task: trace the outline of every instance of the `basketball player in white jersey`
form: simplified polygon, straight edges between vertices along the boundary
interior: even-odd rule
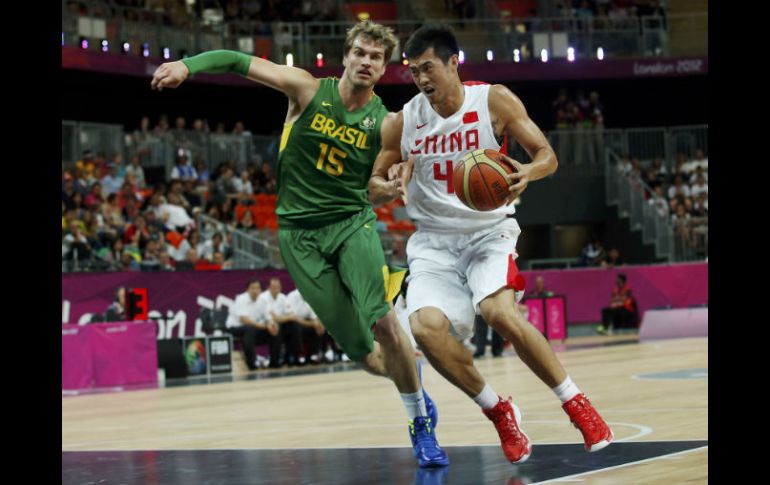
[[[407,303],[412,332],[421,349],[436,370],[475,401],[497,429],[505,456],[511,463],[521,463],[531,455],[531,443],[521,428],[521,414],[510,398],[504,400],[486,383],[476,368],[471,354],[461,342],[472,334],[475,314],[479,312],[496,331],[511,341],[522,360],[556,395],[575,426],[582,432],[587,451],[598,451],[612,442],[612,431],[565,371],[544,337],[522,316],[516,304],[524,291],[524,282],[516,266],[516,242],[520,232],[511,202],[523,192],[528,184],[556,172],[557,158],[542,132],[529,117],[521,101],[506,86],[461,82],[458,72],[458,47],[454,35],[447,27],[426,25],[414,32],[404,47],[413,79],[420,91],[399,113],[390,115],[384,121],[382,146],[369,183],[370,199],[375,206],[405,195],[408,215],[416,222],[417,230],[408,241],[407,251],[410,273]],[[490,212],[477,212],[463,205],[453,192],[452,169],[467,152],[481,148],[500,150],[503,136],[513,137],[533,159],[527,165],[506,157],[506,161],[516,168],[507,205]],[[388,181],[389,170],[400,174]],[[392,164],[407,160],[398,170]]]

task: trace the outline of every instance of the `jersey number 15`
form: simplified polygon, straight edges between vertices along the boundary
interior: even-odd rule
[[[316,168],[319,170],[323,170],[325,166],[326,172],[334,176],[338,176],[342,174],[344,168],[342,160],[347,157],[347,154],[342,150],[336,147],[330,147],[325,143],[320,143],[320,153],[317,161]]]

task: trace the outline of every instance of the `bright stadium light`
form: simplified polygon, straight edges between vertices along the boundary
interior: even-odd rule
[[[596,53],[598,61],[599,60],[604,60],[605,55],[604,50],[602,47],[598,47]]]
[[[516,49],[513,51],[514,61],[515,62],[517,63],[521,61],[521,54],[519,49]]]
[[[82,37],[80,39],[80,45],[81,49],[87,50],[89,46],[88,38]]]
[[[318,68],[322,68],[324,65],[324,58],[323,53],[318,52],[316,56],[316,65]]]
[[[486,55],[487,61],[489,61],[490,62],[494,60],[494,54],[492,50],[488,50],[486,51]]]
[[[459,51],[459,62],[460,64],[464,64],[465,60],[465,56],[464,51],[460,50]]]
[[[122,45],[122,51],[125,55],[125,53],[129,53],[131,49],[130,43],[128,42],[123,42]]]
[[[548,50],[546,49],[542,49],[541,52],[541,60],[543,63],[548,62]]]
[[[293,68],[294,62],[293,54],[290,53],[286,55],[286,65]]]
[[[569,62],[574,62],[575,60],[575,51],[573,47],[569,47],[567,50],[567,58]]]
[[[65,40],[64,32],[62,32],[61,35],[61,45],[64,46],[65,44],[65,42],[64,38]]]
[[[146,58],[149,57],[150,53],[150,47],[149,43],[146,43],[142,44],[142,56]]]
[[[164,47],[162,51],[163,53],[163,58],[166,59],[170,59],[171,55],[171,51],[170,48],[166,47]]]
[[[101,42],[101,51],[104,52],[108,52],[109,50],[109,43],[107,39],[103,39]]]

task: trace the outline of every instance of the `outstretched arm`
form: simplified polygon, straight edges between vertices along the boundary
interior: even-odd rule
[[[185,81],[189,75],[199,73],[234,73],[282,92],[290,98],[301,101],[309,95],[311,100],[319,85],[319,80],[306,71],[301,69],[277,64],[270,61],[235,51],[225,50],[213,50],[182,60],[162,64],[156,69],[151,82],[152,89],[175,88]]]

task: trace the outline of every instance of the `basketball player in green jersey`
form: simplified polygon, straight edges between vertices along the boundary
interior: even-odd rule
[[[281,140],[277,177],[278,189],[277,210],[280,248],[283,260],[299,292],[311,306],[329,332],[350,358],[361,363],[370,373],[391,378],[400,392],[409,416],[409,432],[420,467],[446,466],[450,461],[435,439],[435,407],[421,388],[413,350],[389,303],[398,293],[404,274],[389,272],[375,227],[376,217],[368,199],[368,180],[381,144],[381,127],[385,117],[392,117],[373,91],[398,43],[390,28],[366,21],[351,28],[345,40],[342,78],[317,79],[302,69],[282,65],[234,51],[213,51],[159,66],[150,82],[153,89],[176,88],[192,73],[236,73],[280,91],[288,97],[289,104]],[[389,188],[395,196],[404,192],[400,181],[395,179]]]

